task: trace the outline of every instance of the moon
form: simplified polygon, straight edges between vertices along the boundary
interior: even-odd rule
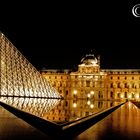
[[[138,13],[138,9],[140,8],[140,4],[135,5],[132,9],[132,14],[136,17],[140,17],[140,13]]]

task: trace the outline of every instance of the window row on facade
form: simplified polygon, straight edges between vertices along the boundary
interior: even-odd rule
[[[111,83],[109,87],[112,88],[136,88],[136,89],[140,88],[140,83],[117,83],[113,82],[115,83]]]

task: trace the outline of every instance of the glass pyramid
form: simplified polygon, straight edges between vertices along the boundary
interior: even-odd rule
[[[41,76],[41,75],[33,65],[26,59],[10,41],[6,38],[4,34],[0,32],[0,96],[9,96],[20,97],[37,97],[56,98],[60,98],[60,96],[58,92],[50,85],[46,79]]]

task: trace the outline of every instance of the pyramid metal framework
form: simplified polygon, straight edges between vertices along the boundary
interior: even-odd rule
[[[7,38],[4,34],[0,32],[0,96],[12,96],[31,97],[37,97],[56,98],[60,98],[60,96],[58,92],[48,83],[45,78],[41,76],[41,75],[33,65],[21,54],[18,50]]]

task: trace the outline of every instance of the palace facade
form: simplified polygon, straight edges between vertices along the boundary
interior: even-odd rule
[[[140,96],[140,69],[101,69],[100,66],[100,57],[95,57],[95,55],[93,54],[88,54],[83,58],[82,57],[81,62],[78,66],[78,70],[77,71],[65,70],[62,71],[58,70],[50,70],[44,69],[46,70],[41,70],[41,74],[50,82],[52,86],[56,88],[59,93],[66,99],[85,99],[106,100],[123,100],[121,99],[130,100],[139,100]]]

